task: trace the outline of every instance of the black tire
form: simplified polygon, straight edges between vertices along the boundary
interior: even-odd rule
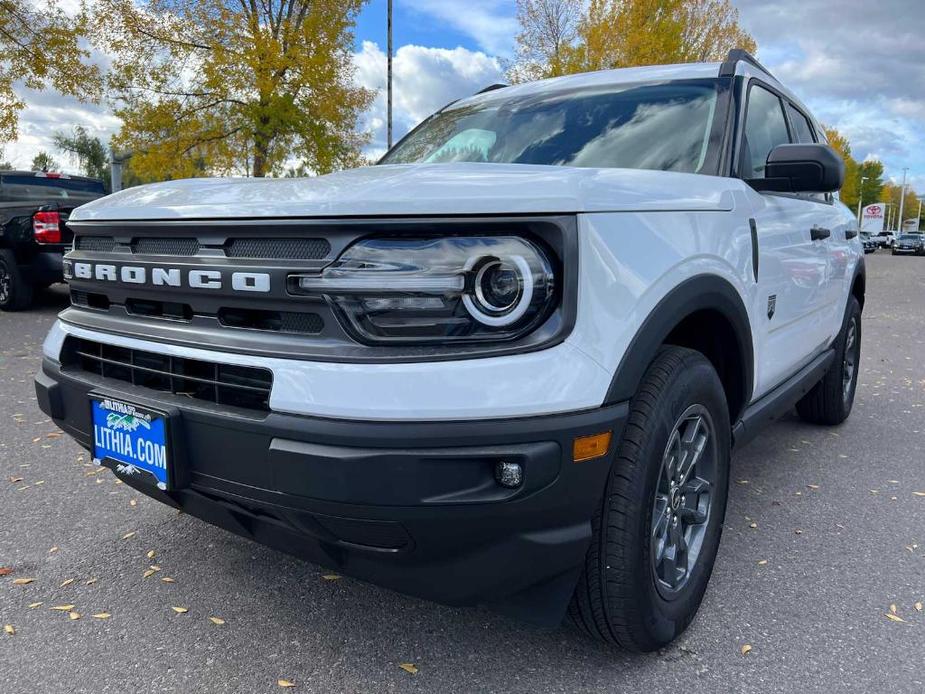
[[[630,412],[608,479],[600,507],[594,512],[592,541],[568,611],[570,621],[586,635],[640,653],[664,647],[686,629],[697,612],[711,574],[720,539],[727,498],[730,451],[730,428],[728,408],[722,385],[711,363],[697,351],[676,347],[664,347],[647,370],[637,393],[630,402]],[[712,436],[699,460],[711,455],[713,474],[705,522],[698,524],[699,548],[682,584],[674,594],[665,596],[668,586],[657,579],[664,563],[653,560],[661,548],[653,536],[659,504],[669,514],[691,510],[674,504],[682,487],[670,490],[674,496],[663,494],[669,441],[692,406],[707,413]],[[694,472],[696,485],[702,475],[699,461]],[[703,492],[696,493],[695,504],[703,503]],[[665,542],[673,529],[667,519]]]
[[[33,297],[33,287],[23,277],[14,255],[9,249],[0,249],[0,311],[16,311],[25,309],[31,305]]]
[[[835,358],[828,372],[796,405],[797,412],[803,420],[814,424],[835,425],[841,424],[851,413],[856,390],[860,358],[861,336],[861,308],[857,299],[852,295],[849,300],[842,328],[836,343]]]

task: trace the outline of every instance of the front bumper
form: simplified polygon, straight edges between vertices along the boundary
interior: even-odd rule
[[[903,254],[916,255],[921,254],[925,251],[921,248],[906,248],[894,246],[892,251],[896,254]]]
[[[461,421],[387,422],[319,418],[273,412],[245,414],[77,371],[46,358],[35,383],[40,408],[88,450],[93,443],[88,396],[92,391],[170,413],[176,489],[166,492],[124,478],[126,483],[163,502],[230,531],[333,569],[401,592],[452,605],[485,604],[538,624],[556,624],[562,619],[591,538],[591,517],[603,492],[613,455],[628,411],[627,403],[580,412],[526,418]],[[571,462],[574,437],[612,431],[611,447],[605,457],[581,463]],[[522,463],[525,483],[516,491],[501,487],[494,479],[494,465],[501,460]]]

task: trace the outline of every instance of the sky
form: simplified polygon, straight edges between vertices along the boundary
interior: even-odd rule
[[[887,177],[898,182],[908,166],[908,180],[919,191],[925,194],[925,0],[736,0],[732,2],[740,11],[740,22],[758,41],[758,59],[805,102],[820,121],[836,127],[849,138],[855,159],[878,158],[884,163]],[[396,138],[446,103],[503,80],[502,63],[512,55],[517,28],[514,0],[394,0],[394,125]],[[18,167],[27,167],[38,150],[47,149],[70,171],[76,164],[52,149],[51,136],[79,124],[106,140],[120,125],[106,105],[86,105],[54,93],[19,90],[29,107],[20,115],[20,138],[4,147],[3,157]],[[368,154],[376,156],[385,149],[386,0],[370,0],[357,20],[355,50],[356,80],[365,87],[381,90],[369,111],[363,115],[361,126],[373,134]]]

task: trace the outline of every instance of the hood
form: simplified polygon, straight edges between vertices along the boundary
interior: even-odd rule
[[[254,178],[199,178],[164,182],[131,188],[81,206],[70,216],[73,221],[198,218],[329,217],[559,213],[627,211],[713,211],[733,209],[729,178],[656,171],[474,163],[372,166],[311,178],[258,179]]]

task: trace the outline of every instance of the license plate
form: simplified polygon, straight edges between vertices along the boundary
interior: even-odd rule
[[[169,486],[168,468],[168,451],[167,418],[164,414],[121,401],[105,398],[91,398],[93,430],[93,453],[94,463],[105,464],[121,474],[152,484],[165,491]]]

